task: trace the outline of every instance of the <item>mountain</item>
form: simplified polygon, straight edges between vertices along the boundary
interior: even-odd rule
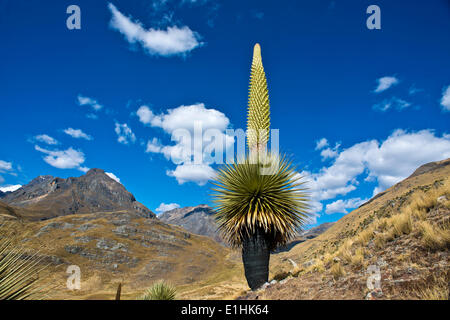
[[[207,205],[203,204],[198,206],[179,208],[170,210],[158,215],[159,219],[169,224],[180,226],[193,233],[210,237],[218,242],[224,244],[223,240],[218,232],[216,223],[213,214],[214,212],[212,208]]]
[[[32,220],[43,220],[60,216],[98,212],[109,212],[125,210],[139,215],[145,217],[155,217],[155,214],[136,200],[132,194],[126,190],[124,186],[111,178],[102,169],[91,169],[86,174],[79,177],[72,177],[65,179],[55,177],[48,175],[40,176],[32,180],[29,184],[25,185],[13,192],[5,193],[1,200],[11,206],[28,209],[25,217]]]
[[[324,232],[313,239],[307,240],[294,246],[290,250],[272,256],[271,265],[271,276],[281,282],[269,286],[264,290],[244,295],[241,299],[445,299],[449,299],[450,267],[450,159],[422,165],[406,179],[396,184],[337,221]],[[380,287],[369,289],[367,285],[368,276],[376,271],[380,277]]]
[[[246,286],[239,255],[208,237],[193,234],[178,226],[168,224],[155,218],[153,213],[135,200],[134,196],[126,190],[124,186],[112,179],[101,169],[93,169],[80,177],[63,179],[50,176],[39,176],[23,187],[7,195],[0,200],[0,233],[5,231],[18,237],[17,242],[24,246],[26,251],[41,257],[43,263],[48,264],[47,271],[42,275],[52,286],[51,299],[113,299],[118,285],[122,283],[122,299],[136,299],[156,281],[165,280],[176,286],[180,298],[201,294],[212,299],[235,295],[237,290],[243,290]],[[67,290],[67,268],[72,265],[79,266],[81,273],[81,290]],[[198,223],[206,224],[200,211],[209,212],[205,205],[189,211]],[[19,223],[9,223],[18,215],[25,218]],[[226,282],[232,280],[234,284],[230,288]],[[216,291],[216,286],[221,289]]]
[[[306,239],[312,239],[318,236],[330,228],[334,223],[335,222],[326,222],[328,223],[323,223],[317,226],[307,230],[301,233],[301,236]]]

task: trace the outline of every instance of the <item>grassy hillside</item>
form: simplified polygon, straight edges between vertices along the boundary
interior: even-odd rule
[[[413,175],[382,193],[338,221],[324,233],[315,238],[296,245],[289,251],[278,254],[272,263],[273,276],[279,279],[285,278],[282,284],[273,285],[263,292],[250,294],[245,298],[296,299],[353,299],[374,298],[390,299],[423,298],[448,298],[448,286],[450,274],[448,249],[450,245],[450,159],[421,166]],[[367,269],[369,265],[379,266],[381,273],[381,292],[370,292],[366,284],[368,276]],[[289,259],[298,265],[295,269]]]
[[[187,298],[183,291],[191,291],[195,293],[198,288],[211,285],[231,279],[236,283],[245,282],[240,265],[230,251],[209,238],[188,233],[184,229],[166,224],[155,219],[147,219],[125,211],[117,212],[100,212],[59,217],[45,221],[16,223],[12,226],[6,225],[9,230],[14,228],[21,243],[32,253],[39,253],[49,265],[48,283],[55,285],[51,293],[51,299],[113,299],[119,282],[122,283],[122,299],[135,299],[154,282],[163,279],[176,286],[179,292],[179,298]],[[67,276],[66,271],[69,265],[78,265],[81,270],[81,290],[70,291],[66,287]],[[217,298],[213,292],[201,294]],[[227,292],[221,291],[219,297],[227,296]]]

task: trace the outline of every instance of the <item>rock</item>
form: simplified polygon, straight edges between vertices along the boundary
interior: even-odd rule
[[[334,257],[333,260],[333,262],[337,263],[341,261],[342,260],[338,257]]]
[[[382,288],[376,288],[372,291],[371,291],[366,295],[365,300],[376,300],[382,297],[383,297],[383,293],[381,289]]]
[[[129,235],[134,235],[137,231],[137,229],[133,227],[126,225],[122,225],[124,226],[120,226],[112,230],[115,233],[121,236],[125,237],[129,237]]]
[[[77,242],[84,243],[88,243],[93,240],[94,240],[94,238],[87,236],[83,236],[79,237],[76,237],[75,240]]]
[[[272,280],[272,282],[271,280],[269,284],[272,285],[277,283],[277,280]]]
[[[380,268],[383,267],[387,266],[387,263],[384,259],[380,257],[377,261],[376,263]]]
[[[442,203],[443,203],[449,200],[447,198],[445,195],[443,195],[437,198],[437,202]]]
[[[310,260],[302,264],[302,266],[305,268],[309,268],[307,267],[311,266],[315,264],[315,259],[311,259],[313,260]]]
[[[66,245],[64,248],[68,253],[75,254],[82,252],[83,248],[79,246],[76,246]]]
[[[98,225],[87,223],[85,224],[83,224],[79,227],[78,228],[79,231],[86,231],[90,229],[92,229],[98,227]]]

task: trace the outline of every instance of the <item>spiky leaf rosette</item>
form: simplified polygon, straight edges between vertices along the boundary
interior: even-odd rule
[[[256,44],[254,47],[253,59],[251,67],[251,71],[248,106],[247,131],[247,142],[249,150],[253,151],[258,150],[264,150],[267,144],[269,138],[270,120],[270,114],[269,97],[266,78],[262,62],[261,51],[260,45]]]
[[[225,239],[232,247],[237,248],[241,247],[244,239],[254,234],[257,228],[263,228],[270,241],[272,250],[281,245],[285,244],[295,236],[298,230],[302,228],[307,220],[308,215],[307,196],[300,177],[290,162],[284,157],[280,157],[267,154],[269,161],[272,165],[270,174],[263,172],[260,164],[255,164],[251,157],[246,157],[245,160],[225,165],[219,169],[215,180],[211,183],[215,184],[213,198],[219,229]]]

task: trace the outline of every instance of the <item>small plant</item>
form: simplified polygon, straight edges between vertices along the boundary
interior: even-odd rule
[[[341,264],[338,262],[339,263],[335,263],[330,269],[330,273],[331,272],[335,280],[339,279],[341,277],[346,275],[345,271]]]
[[[176,291],[175,287],[172,286],[163,281],[161,281],[154,284],[141,296],[141,300],[175,300],[176,296]]]

